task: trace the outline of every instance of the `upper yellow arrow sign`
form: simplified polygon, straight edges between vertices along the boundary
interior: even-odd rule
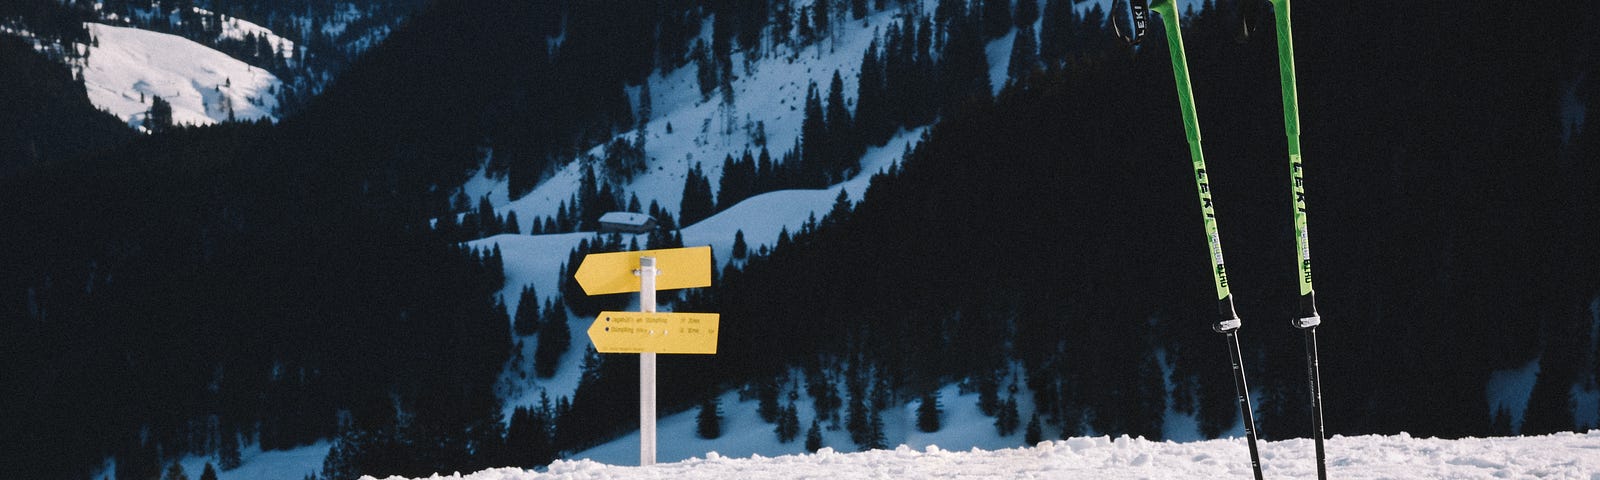
[[[595,295],[637,292],[641,290],[640,279],[636,273],[640,267],[640,258],[647,256],[656,258],[656,290],[704,287],[711,286],[711,248],[707,246],[696,247],[590,254],[586,256],[573,275],[587,295]]]
[[[669,354],[716,354],[720,315],[715,313],[641,312],[601,312],[587,332],[598,353],[634,353],[651,352]]]

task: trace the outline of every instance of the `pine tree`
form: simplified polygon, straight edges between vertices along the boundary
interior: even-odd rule
[[[930,433],[939,431],[941,427],[940,417],[941,411],[937,392],[932,392],[924,395],[917,410],[917,425],[919,430]]]
[[[1497,436],[1510,436],[1515,435],[1511,422],[1511,417],[1509,408],[1503,406],[1495,410],[1489,430],[1490,435]]]
[[[1036,412],[1033,413],[1029,422],[1026,427],[1025,434],[1024,443],[1029,446],[1036,445],[1042,441],[1042,428],[1039,416]],[[1032,0],[1021,0],[1027,2]]]
[[[705,439],[715,439],[721,437],[721,420],[719,402],[714,396],[709,396],[700,404],[700,410],[697,416],[697,424],[696,433],[698,437]]]
[[[827,0],[813,2],[812,6],[813,20],[813,27],[818,37],[829,36],[831,33],[831,17],[832,17],[830,5],[831,1]]]
[[[1015,7],[1014,19],[1015,25],[1020,28],[1025,27],[1032,27],[1039,18],[1040,14],[1038,0],[1018,0]]]
[[[173,111],[171,104],[159,96],[152,96],[151,107],[147,110],[143,125],[146,129],[152,132],[160,132],[168,130],[174,123]]]
[[[805,447],[808,452],[814,453],[821,449],[823,445],[818,419],[814,418],[812,423],[806,433]]]
[[[1002,36],[1012,28],[1011,0],[981,0],[982,4],[981,9],[982,21],[984,28],[984,37],[988,40]]]
[[[514,329],[518,335],[527,336],[538,332],[542,315],[537,294],[531,283],[523,288],[520,295],[514,322]]]
[[[775,430],[781,443],[788,443],[798,437],[799,433],[799,422],[797,409],[792,398],[787,406],[783,408]]]
[[[188,480],[188,478],[180,464],[174,461],[165,471],[162,477],[162,480]]]
[[[827,147],[823,154],[828,155],[827,163],[830,183],[841,181],[857,168],[861,148],[850,112],[843,96],[842,78],[839,71],[835,70],[829,86],[826,108]]]
[[[1029,75],[1038,67],[1039,56],[1037,50],[1036,41],[1031,24],[1020,28],[1015,37],[1008,65],[1008,79],[1015,83],[1024,83]],[[1024,0],[1025,4],[1029,0]]]
[[[719,79],[717,66],[703,40],[697,40],[695,46],[691,52],[691,60],[696,66],[696,77],[702,101],[709,101],[718,84]],[[669,126],[668,133],[672,133]]]
[[[1075,36],[1076,18],[1072,0],[1046,0],[1039,32],[1039,55],[1042,61],[1051,66],[1059,65],[1066,59],[1072,40]]]
[[[995,423],[998,433],[1002,436],[1008,436],[1015,432],[1019,424],[1019,417],[1018,406],[1014,396],[1007,399],[1000,408],[996,417]]]
[[[758,382],[757,388],[758,408],[758,413],[762,420],[768,423],[777,423],[782,413],[782,409],[778,402],[779,393],[775,380],[768,378],[764,378]]]
[[[875,409],[870,415],[868,442],[865,446],[864,450],[884,449],[888,448],[885,426],[882,416],[882,412]]]
[[[847,222],[853,210],[853,204],[846,189],[841,188],[829,213],[824,218],[823,225],[834,225]]]
[[[221,436],[221,446],[218,453],[218,466],[224,471],[230,471],[239,467],[242,463],[237,431],[231,428],[223,428]]]
[[[484,196],[479,199],[477,213],[479,229],[478,234],[479,238],[484,238],[501,233],[502,227],[488,196]]]
[[[571,341],[565,308],[556,303],[552,300],[544,310],[545,318],[541,325],[535,356],[535,371],[541,378],[548,378],[554,375],[559,365],[561,356],[568,350]]]
[[[512,210],[507,213],[502,224],[502,233],[519,234],[521,233],[516,211]]]
[[[984,415],[991,416],[997,416],[1002,405],[998,397],[999,385],[997,380],[992,373],[986,373],[979,376],[977,389],[979,394],[979,406],[980,410]]]
[[[710,216],[714,211],[715,205],[712,195],[709,181],[705,175],[699,163],[696,163],[685,177],[685,183],[680,205],[679,218],[683,225],[691,225]]]
[[[653,101],[650,88],[650,83],[647,78],[641,85],[639,96],[638,118],[637,129],[641,137],[644,133],[653,113]]]
[[[215,468],[209,461],[204,466],[203,471],[198,480],[218,480],[218,474]]]
[[[813,81],[808,85],[799,141],[802,142],[801,155],[801,169],[807,172],[816,172],[819,176],[826,171],[825,166],[828,162],[828,155],[832,150],[828,136],[829,130],[826,123],[822,101],[816,85]]]
[[[741,228],[736,231],[734,242],[732,248],[731,258],[738,260],[742,260],[748,257],[748,246]]]
[[[846,429],[850,434],[852,442],[861,447],[865,448],[869,446],[871,439],[871,417],[872,413],[863,393],[856,393],[852,390],[847,411]]]
[[[889,94],[886,90],[884,62],[880,60],[878,39],[874,38],[864,53],[858,80],[855,125],[862,145],[882,145],[893,132],[894,126],[890,117],[888,101]]]

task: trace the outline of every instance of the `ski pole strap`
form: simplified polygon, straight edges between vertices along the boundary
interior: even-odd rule
[[[1147,0],[1128,0],[1129,15],[1131,35],[1127,35],[1122,32],[1121,22],[1115,19],[1111,21],[1115,34],[1129,45],[1136,45],[1140,43],[1147,32],[1148,14]]]

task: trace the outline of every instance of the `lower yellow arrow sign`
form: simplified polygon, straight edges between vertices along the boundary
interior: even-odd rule
[[[720,315],[715,313],[643,312],[601,312],[587,332],[597,351],[603,353],[635,353],[650,352],[670,354],[716,354]]]

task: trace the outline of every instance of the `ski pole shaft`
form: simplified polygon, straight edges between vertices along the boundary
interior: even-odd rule
[[[1313,433],[1315,440],[1315,454],[1317,465],[1318,480],[1327,480],[1325,445],[1323,440],[1325,436],[1322,409],[1320,378],[1316,327],[1312,326],[1302,329],[1304,333],[1308,374],[1308,384],[1313,406]]]

